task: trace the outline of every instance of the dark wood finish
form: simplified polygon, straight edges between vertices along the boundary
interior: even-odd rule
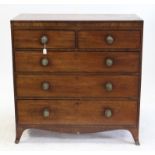
[[[81,125],[135,125],[136,123],[136,119],[137,105],[136,101],[101,101],[103,100],[98,101],[84,100],[85,101],[79,100],[81,101],[75,100],[19,100],[17,103],[17,108],[19,112],[18,115],[19,119],[18,122],[20,125],[25,124],[53,124],[76,125],[80,124]],[[109,107],[112,111],[112,116],[109,118],[105,117],[104,112]],[[49,117],[45,118],[43,115],[43,111],[46,107],[50,112],[50,113]]]
[[[18,143],[24,130],[32,128],[42,129],[62,132],[75,133],[87,133],[110,130],[124,129],[129,131],[132,135],[136,144],[139,144],[139,123],[140,101],[141,78],[142,50],[143,21],[135,15],[35,15],[20,15],[11,21],[13,60],[14,91],[15,101],[16,123],[16,143]],[[41,35],[47,35],[49,40],[46,46],[48,52],[47,56],[42,54],[43,46],[40,41]],[[110,34],[114,39],[113,44],[107,44],[106,38]],[[111,91],[106,91],[105,86],[107,82],[113,83]],[[41,66],[41,60],[46,57],[48,60],[48,66]],[[108,67],[104,61],[108,58],[113,60],[112,66]],[[46,82],[50,83],[49,90],[47,83],[43,88],[48,90],[42,90],[42,82]],[[112,112],[112,117],[106,118],[105,113],[108,117]],[[49,115],[49,117],[42,117],[45,109],[44,116]],[[109,114],[104,110],[110,109]]]
[[[17,75],[16,80],[17,96],[22,97],[75,97],[138,97],[138,87],[134,87],[138,84],[138,76],[124,76],[126,75],[118,76],[114,76],[92,75],[90,76],[86,75],[66,75],[62,76],[58,75],[53,75],[49,76],[43,75]],[[105,86],[107,82],[111,82],[113,86],[113,90],[111,91],[107,91],[105,87]],[[48,82],[50,86],[51,87],[47,90],[43,90],[42,87],[42,83],[44,82]]]
[[[108,31],[80,31],[78,34],[78,42],[79,48],[117,48],[115,49],[124,48],[129,48],[133,49],[140,48],[140,31],[110,31],[106,30]],[[106,41],[106,37],[109,35],[110,35],[114,38],[114,42],[113,43],[109,45]]]
[[[80,29],[85,30],[105,30],[140,30],[143,25],[143,22],[141,21],[119,21],[115,22],[111,21],[95,21],[97,22],[89,21],[69,21],[70,22],[58,21],[54,22],[54,21],[45,22],[39,21],[12,21],[11,20],[12,26],[14,29],[15,30],[26,30],[24,29],[39,30],[51,29],[54,30],[82,30]]]
[[[125,72],[130,73],[135,72],[139,72],[139,54],[136,52],[130,52],[126,53],[125,51],[123,52],[71,52],[61,52],[57,53],[57,51],[53,52],[52,51],[48,51],[48,55],[43,56],[41,51],[34,52],[20,51],[15,53],[15,57],[16,67],[16,72],[52,72],[103,72]],[[109,58],[113,60],[113,65],[109,67],[109,66],[106,65],[106,59],[108,59]],[[47,66],[43,66],[40,61],[44,58],[48,59],[48,64]]]
[[[19,49],[22,48],[43,48],[43,45],[41,43],[41,37],[45,35],[48,37],[48,41],[46,45],[47,48],[74,48],[75,46],[75,33],[72,31],[59,31],[45,30],[39,31],[39,30],[34,31],[28,30],[18,30],[14,31],[14,47]]]

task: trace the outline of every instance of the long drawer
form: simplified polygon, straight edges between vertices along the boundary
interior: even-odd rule
[[[139,72],[139,53],[135,52],[53,52],[49,51],[47,55],[43,56],[42,52],[20,51],[15,53],[15,67],[16,71],[31,72]]]
[[[89,101],[67,100],[18,100],[17,102],[18,118],[18,122],[20,125],[23,124],[62,124],[60,125],[65,124],[70,125],[68,124],[77,125],[79,124],[84,125],[88,125],[92,124],[97,125],[134,125],[136,124],[137,116],[137,106],[136,101],[93,101],[89,100]]]
[[[20,97],[73,97],[138,97],[138,76],[116,75],[109,76],[107,75],[54,75],[45,75],[39,74],[41,75],[16,75],[16,80],[17,96]]]

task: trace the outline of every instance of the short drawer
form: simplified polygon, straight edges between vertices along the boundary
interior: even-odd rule
[[[137,102],[135,101],[90,101],[92,100],[87,101],[87,100],[83,101],[73,100],[18,100],[17,102],[18,118],[18,122],[20,125],[23,124],[49,124],[80,125],[92,125],[90,124],[99,125],[134,125],[136,124],[137,116]]]
[[[29,72],[81,72],[139,72],[139,53],[135,52],[53,52],[49,51],[47,55],[44,56],[41,52],[25,52],[21,51],[15,53],[15,68],[18,73],[18,71]]]
[[[140,31],[132,31],[128,30],[130,31],[79,31],[78,36],[78,44],[79,48],[99,48],[112,49],[110,48],[119,49],[121,48],[126,49],[139,49],[140,47],[140,40],[141,36],[140,35]]]
[[[137,97],[138,95],[138,76],[132,76],[122,75],[117,76],[96,75],[49,75],[44,75],[40,74],[42,75],[17,75],[16,80],[17,96],[20,97]]]
[[[23,48],[25,49],[30,48],[30,49],[37,48],[42,48],[44,47],[44,43],[41,41],[44,36],[44,38],[46,37],[45,41],[46,43],[46,47],[49,48],[74,48],[75,46],[75,33],[72,31],[59,31],[45,30],[47,31],[39,30],[34,30],[36,31],[28,30],[16,30],[13,35],[14,37],[14,47],[17,48],[21,49]]]

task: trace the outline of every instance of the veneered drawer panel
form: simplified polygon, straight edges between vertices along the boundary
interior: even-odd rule
[[[36,48],[43,48],[44,46],[41,42],[41,37],[43,36],[47,36],[48,40],[47,44],[46,45],[47,48],[74,48],[75,46],[75,33],[72,31],[65,31],[61,30],[57,31],[47,30],[46,31],[40,30],[34,30],[36,31],[28,30],[17,30],[15,31],[14,32],[14,47],[17,48],[31,49]]]
[[[123,76],[117,75],[114,76],[94,75],[44,75],[40,74],[42,75],[17,75],[16,80],[17,96],[20,97],[137,97],[138,95],[138,76],[133,76],[121,75]]]
[[[99,101],[101,100],[95,101],[87,100],[83,101],[73,100],[18,100],[17,102],[18,118],[18,123],[21,124],[63,124],[70,125],[68,124],[75,125],[92,125],[90,124],[99,125],[134,125],[136,124],[137,116],[137,102],[135,101]],[[107,111],[111,111],[108,114]]]
[[[79,48],[98,48],[113,49],[111,48],[118,49],[122,48],[127,49],[136,49],[140,48],[140,31],[132,31],[128,30],[130,31],[79,31],[78,36],[78,44]],[[108,42],[109,39],[109,44]]]
[[[127,52],[129,53],[121,52],[48,52],[48,55],[43,56],[41,52],[24,52],[20,51],[15,53],[15,65],[16,71],[31,72],[84,72],[139,72],[139,53],[137,52]]]

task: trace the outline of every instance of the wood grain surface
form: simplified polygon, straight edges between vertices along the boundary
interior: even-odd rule
[[[18,114],[19,120],[19,124],[38,124],[42,125],[47,124],[53,124],[74,125],[79,125],[77,124],[84,125],[135,125],[137,117],[136,114],[137,110],[137,106],[136,101],[116,101],[118,102],[112,101],[91,101],[61,100],[19,100],[17,103]],[[106,117],[104,113],[107,108],[112,110],[112,116],[109,118]],[[43,114],[44,109],[48,109],[49,111],[49,117],[44,117]]]
[[[15,53],[15,59],[16,65],[15,63],[16,71],[19,72],[50,72],[48,73],[57,72],[109,72],[107,73],[114,72],[123,72],[132,73],[139,72],[139,53],[135,52],[125,52],[127,51],[121,52],[66,52],[48,51],[48,55],[43,56],[42,52],[40,51],[35,52],[27,51],[20,51]],[[113,65],[109,67],[109,66],[106,65],[106,61],[107,59],[111,59],[113,61]],[[42,59],[46,59],[45,58],[49,61],[47,66],[43,66],[41,63]]]

